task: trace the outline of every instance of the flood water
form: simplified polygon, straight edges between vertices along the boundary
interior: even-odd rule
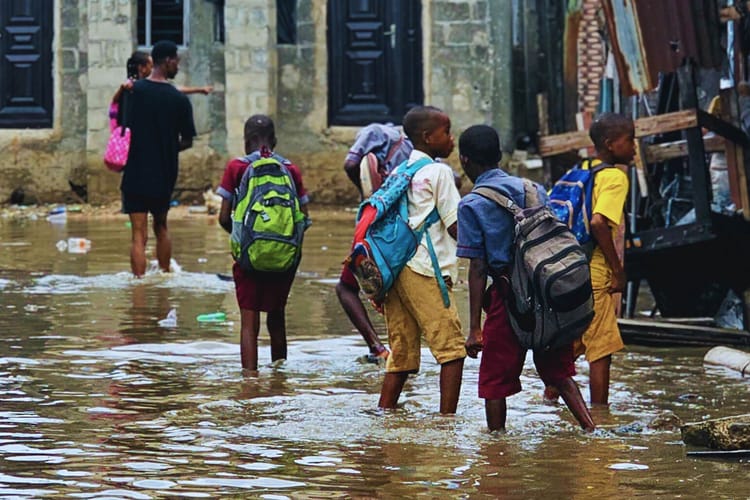
[[[129,276],[129,231],[122,216],[106,220],[69,220],[63,226],[45,221],[0,221],[0,497],[154,498],[171,497],[337,498],[341,497],[548,498],[702,497],[749,498],[750,465],[747,461],[688,458],[678,430],[652,430],[645,423],[668,410],[687,422],[749,412],[750,384],[738,374],[702,364],[706,348],[660,349],[631,346],[613,359],[611,408],[593,413],[600,429],[591,435],[581,432],[564,406],[542,404],[542,385],[528,359],[522,380],[524,392],[509,399],[508,433],[497,435],[486,432],[483,403],[475,396],[479,361],[467,359],[457,416],[439,416],[438,367],[425,349],[421,373],[409,379],[398,410],[385,413],[376,410],[383,368],[360,360],[367,350],[340,309],[333,288],[351,237],[353,212],[317,212],[306,238],[304,255],[288,306],[289,361],[271,365],[266,331],[261,332],[259,377],[243,378],[239,360],[239,317],[232,284],[216,276],[230,271],[227,237],[210,216],[198,215],[170,222],[175,259],[183,270],[167,275],[153,273],[138,281]],[[81,236],[93,242],[89,253],[58,251],[57,241]],[[455,295],[464,324],[467,316],[466,284],[458,283]],[[226,322],[198,323],[197,314],[226,311]],[[587,364],[579,362],[577,380],[588,402]],[[158,325],[171,308],[177,311],[177,327],[167,328]],[[375,323],[385,337],[381,317]]]

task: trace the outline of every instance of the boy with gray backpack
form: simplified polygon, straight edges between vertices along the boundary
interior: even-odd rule
[[[254,373],[257,369],[257,351],[261,312],[267,312],[267,326],[271,340],[271,360],[276,361],[287,357],[285,318],[285,307],[301,255],[303,232],[309,224],[306,206],[308,199],[298,167],[273,151],[276,142],[274,122],[267,115],[253,115],[244,125],[245,156],[233,159],[227,165],[218,192],[223,198],[219,216],[220,225],[230,234],[230,248],[235,261],[233,274],[241,317],[241,360],[243,369]]]
[[[474,183],[474,189],[461,200],[458,210],[458,233],[457,256],[469,259],[469,303],[470,329],[466,344],[468,356],[476,358],[482,350],[479,378],[479,397],[484,399],[488,428],[492,431],[505,429],[506,397],[521,391],[520,378],[527,349],[532,348],[537,371],[544,382],[558,389],[580,426],[589,432],[595,427],[577,386],[572,377],[575,373],[572,342],[574,337],[581,334],[591,320],[591,289],[585,255],[568,229],[557,221],[544,205],[546,194],[533,183],[509,175],[498,167],[501,156],[499,137],[494,129],[485,125],[475,125],[464,131],[459,140],[459,158],[466,174]],[[483,307],[486,313],[484,328],[481,323]],[[492,285],[486,289],[488,276],[492,278]]]

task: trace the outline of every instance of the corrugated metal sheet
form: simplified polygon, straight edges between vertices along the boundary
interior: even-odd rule
[[[611,45],[617,65],[623,92],[632,95],[652,90],[657,86],[659,72],[671,72],[681,65],[686,57],[690,57],[699,65],[705,67],[720,67],[723,55],[720,45],[721,27],[718,17],[718,0],[603,0],[602,4],[604,8]]]

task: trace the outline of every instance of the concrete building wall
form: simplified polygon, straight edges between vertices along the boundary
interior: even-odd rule
[[[228,158],[243,154],[243,123],[253,113],[266,113],[275,118],[279,143],[277,149],[301,166],[312,200],[325,203],[353,203],[358,200],[342,170],[343,158],[359,127],[330,127],[327,122],[328,110],[327,0],[298,0],[296,45],[277,45],[275,0],[225,0],[225,42],[214,41],[214,2],[191,0],[190,43],[181,53],[180,71],[176,85],[214,85],[211,96],[191,95],[198,134],[193,148],[181,153],[177,195],[185,199],[194,198],[209,185],[216,187]],[[0,200],[6,200],[14,187],[23,186],[39,194],[40,201],[71,201],[68,181],[87,185],[90,202],[99,203],[119,199],[119,175],[107,171],[100,160],[108,135],[107,109],[112,95],[124,78],[126,61],[135,47],[135,2],[124,0],[55,0],[57,21],[54,40],[55,60],[55,127],[50,130],[0,130],[0,176],[11,180],[0,184]],[[425,103],[441,107],[451,116],[456,137],[465,127],[477,123],[493,123],[506,137],[512,132],[510,3],[479,0],[423,0],[422,15]],[[448,160],[458,169],[456,154]]]
[[[54,0],[53,78],[54,121],[51,129],[0,129],[0,200],[6,200],[15,189],[24,189],[27,199],[45,202],[65,200],[69,195],[68,180],[84,183],[86,177],[84,155],[86,139],[86,91],[87,83],[86,70],[88,63],[86,47],[86,19],[87,15],[86,0]]]

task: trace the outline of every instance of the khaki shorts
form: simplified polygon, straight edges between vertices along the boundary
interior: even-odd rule
[[[439,286],[435,278],[421,275],[405,267],[386,296],[384,308],[390,348],[391,352],[386,364],[386,372],[407,372],[416,373],[420,366],[420,342],[423,335],[437,363],[442,364],[466,357],[465,343],[457,311],[450,290],[451,304],[449,308],[445,308],[440,292]]]
[[[593,290],[595,317],[581,338],[574,343],[574,356],[577,357],[585,353],[586,360],[590,363],[596,361],[622,349],[624,345],[620,333],[615,312],[615,304],[612,297],[607,288],[599,288]]]

